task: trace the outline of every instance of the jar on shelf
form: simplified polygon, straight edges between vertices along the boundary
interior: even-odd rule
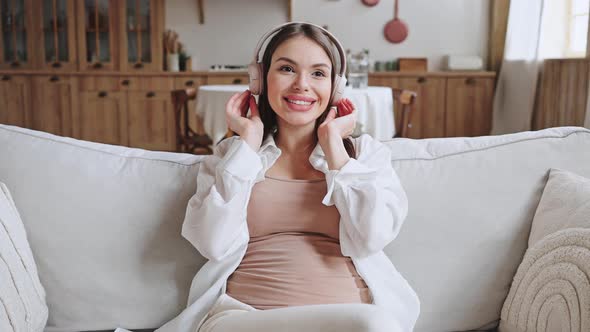
[[[363,51],[355,54],[347,51],[347,67],[348,75],[347,79],[349,83],[352,88],[361,89],[366,89],[368,86],[368,77],[370,66],[369,53],[369,49],[363,49]]]

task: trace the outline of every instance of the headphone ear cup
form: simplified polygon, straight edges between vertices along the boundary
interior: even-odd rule
[[[263,90],[263,67],[262,63],[252,63],[248,65],[249,83],[249,89],[253,95],[259,95]]]
[[[337,74],[335,79],[332,100],[331,105],[335,105],[342,99],[344,91],[346,84],[346,78],[341,76]]]

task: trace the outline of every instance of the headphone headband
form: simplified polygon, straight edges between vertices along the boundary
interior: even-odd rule
[[[338,51],[340,58],[340,70],[339,77],[345,77],[346,69],[346,61],[345,52],[341,44],[335,36],[327,30],[322,27],[315,24],[306,22],[298,21],[294,21],[292,22],[284,23],[272,29],[264,35],[259,41],[255,49],[254,58],[255,63],[259,63],[259,55],[261,48],[268,37],[286,26],[296,24],[306,24],[318,28],[324,32],[331,40],[336,47]]]

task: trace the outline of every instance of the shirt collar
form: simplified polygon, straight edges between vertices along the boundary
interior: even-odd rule
[[[263,157],[263,161],[265,165],[265,170],[271,167],[281,154],[281,150],[277,146],[272,133],[267,136],[267,137],[263,142],[259,151],[259,155]],[[327,162],[325,158],[325,154],[321,147],[319,143],[317,143],[314,149],[310,155],[309,160],[312,166],[316,169],[325,173],[328,171]]]

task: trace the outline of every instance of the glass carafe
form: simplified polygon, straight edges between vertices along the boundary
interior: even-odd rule
[[[349,83],[352,88],[357,88],[364,89],[368,87],[369,60],[369,51],[366,49],[358,53],[354,54],[349,51],[347,53],[347,66],[348,76],[347,78]]]

